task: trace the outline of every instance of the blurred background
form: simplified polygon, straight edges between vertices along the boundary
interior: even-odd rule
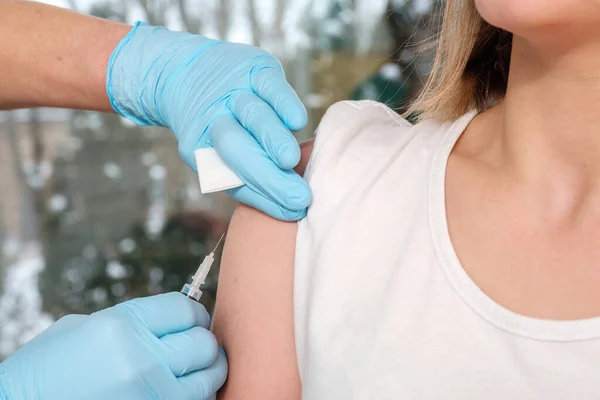
[[[201,195],[196,175],[179,160],[176,143],[170,132],[162,129],[138,127],[115,115],[55,109],[31,109],[0,113],[0,361],[58,318],[69,313],[88,313],[134,298],[179,289],[226,229],[235,203],[224,195]],[[44,2],[105,18],[133,23],[138,20],[226,40],[247,43],[265,48],[282,61],[288,78],[309,110],[309,127],[296,135],[300,141],[311,137],[326,108],[343,99],[376,99],[401,112],[420,87],[429,70],[432,56],[428,51],[415,55],[416,46],[436,33],[441,0],[56,0]],[[213,268],[203,300],[209,310],[213,308],[219,268]]]

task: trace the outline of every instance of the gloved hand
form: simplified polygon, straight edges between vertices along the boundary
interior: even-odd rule
[[[133,300],[88,316],[71,315],[61,319],[16,352],[0,365],[0,399],[7,400],[189,400],[211,399],[225,381],[227,373],[227,363],[225,355],[218,348],[215,338],[208,330],[209,316],[204,307],[179,293],[172,293],[163,295]]]
[[[180,155],[189,166],[195,169],[194,152],[197,148],[213,147],[228,166],[247,184],[228,192],[237,199],[282,220],[297,220],[305,216],[311,197],[310,189],[304,180],[291,170],[300,161],[300,149],[290,130],[301,130],[307,123],[306,110],[285,78],[282,66],[276,58],[256,47],[212,40],[199,35],[170,31],[166,29],[138,23],[113,52],[107,70],[107,91],[113,107],[119,114],[141,125],[155,125],[169,128],[178,139]]]

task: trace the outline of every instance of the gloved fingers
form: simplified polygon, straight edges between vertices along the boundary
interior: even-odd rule
[[[306,110],[304,106],[294,90],[285,78],[285,76],[281,69],[273,67],[264,67],[253,71],[251,78],[251,86],[257,95],[265,101],[272,107],[282,120],[290,129],[295,131],[303,129],[306,125],[308,119]]]
[[[291,210],[304,210],[311,202],[311,193],[308,184],[297,174],[292,170],[282,170],[275,164],[256,140],[241,126],[237,120],[230,116],[215,120],[208,129],[214,147],[222,159],[241,179],[248,186],[273,202]]]
[[[213,398],[217,391],[222,387],[225,382],[227,377],[228,367],[227,359],[224,352],[220,348],[218,354],[216,361],[209,367],[183,376],[178,379],[183,388],[185,393],[186,393],[192,396],[188,398],[205,399]]]
[[[217,341],[213,334],[208,330],[200,327],[195,327],[185,331],[161,337],[163,356],[174,375],[178,377],[209,367],[215,362],[218,355],[218,346]]]
[[[269,199],[247,186],[240,187],[228,190],[227,193],[242,203],[246,204],[263,212],[277,219],[284,221],[297,221],[305,217],[307,212],[306,208],[299,210],[290,210],[283,207]]]
[[[113,309],[124,312],[137,319],[147,327],[152,333],[158,337],[179,332],[185,331],[195,326],[204,328],[208,328],[210,321],[210,317],[204,306],[196,302],[177,292],[136,299],[117,305]]]
[[[297,165],[300,159],[300,149],[296,140],[290,131],[284,124],[271,107],[271,106],[251,92],[245,91],[240,91],[228,101],[228,106],[242,126],[251,133],[280,168],[285,169],[292,169]]]

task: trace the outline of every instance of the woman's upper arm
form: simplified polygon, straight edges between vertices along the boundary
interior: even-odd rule
[[[250,399],[277,400],[284,399],[288,400],[301,399],[301,388],[295,353],[293,299],[294,263],[296,235],[296,223],[282,222],[271,218],[249,207],[241,205],[234,214],[228,233],[221,265],[214,326],[214,333],[226,350],[229,362],[229,376],[227,384],[220,393],[220,398],[225,400]],[[312,148],[310,144],[303,146],[303,169]]]

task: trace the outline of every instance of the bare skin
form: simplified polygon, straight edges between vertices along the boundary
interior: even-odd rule
[[[106,91],[106,70],[111,53],[123,37],[127,35],[131,27],[127,25],[79,14],[59,8],[28,1],[0,0],[0,89],[0,109],[10,109],[40,106],[94,110],[107,112],[112,111]]]
[[[297,368],[293,326],[293,296],[294,260],[297,224],[276,220],[248,206],[240,205],[234,214],[227,236],[219,280],[218,299],[213,330],[220,342],[226,349],[229,362],[229,377],[225,386],[219,393],[219,399],[235,399],[290,400],[301,399],[301,390],[299,373]],[[310,141],[301,145],[302,157],[296,172],[303,174],[314,144]]]

